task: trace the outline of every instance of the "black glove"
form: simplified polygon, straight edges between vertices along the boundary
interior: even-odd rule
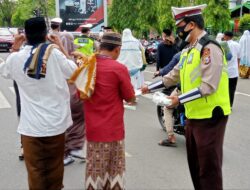
[[[140,71],[144,71],[145,70],[147,65],[145,64],[143,64],[142,69],[141,67]]]

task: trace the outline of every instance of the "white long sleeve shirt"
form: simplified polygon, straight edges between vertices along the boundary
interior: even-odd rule
[[[67,81],[75,70],[76,66],[74,62],[68,59],[57,49],[53,49],[48,59],[47,66],[46,77],[39,80],[31,78],[23,72],[24,64],[29,57],[32,46],[26,46],[21,51],[13,53],[7,58],[6,62],[0,63],[0,73],[3,77],[15,80],[18,86],[21,100],[21,114],[17,132],[21,134],[34,137],[45,137],[58,135],[64,133],[67,128],[72,125],[72,122],[70,106],[70,96]]]
[[[229,48],[232,54],[232,56],[231,60],[228,61],[228,70],[229,78],[235,78],[239,76],[238,65],[238,59],[240,59],[240,47],[238,43],[232,40],[228,40],[230,41],[227,41]]]

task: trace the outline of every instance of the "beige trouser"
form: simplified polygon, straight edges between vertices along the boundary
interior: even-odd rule
[[[167,137],[168,136],[174,135],[173,127],[174,123],[173,113],[173,109],[172,109],[165,107],[164,108],[164,115],[165,125],[167,133]],[[177,96],[179,93],[179,91],[176,87],[172,92],[170,96]]]

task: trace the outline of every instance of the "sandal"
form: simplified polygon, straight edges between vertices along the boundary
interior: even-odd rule
[[[18,156],[19,160],[22,161],[24,160],[24,155],[22,154]]]
[[[177,146],[175,142],[172,142],[167,139],[163,140],[162,141],[158,143],[158,145],[163,146],[176,147]]]
[[[20,161],[23,161],[24,160],[24,156],[23,149],[21,146],[21,153],[18,157]]]

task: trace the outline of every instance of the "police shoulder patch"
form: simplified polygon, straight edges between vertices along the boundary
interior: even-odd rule
[[[202,55],[201,59],[202,63],[206,65],[211,63],[210,50],[210,48],[204,48],[202,52]]]

